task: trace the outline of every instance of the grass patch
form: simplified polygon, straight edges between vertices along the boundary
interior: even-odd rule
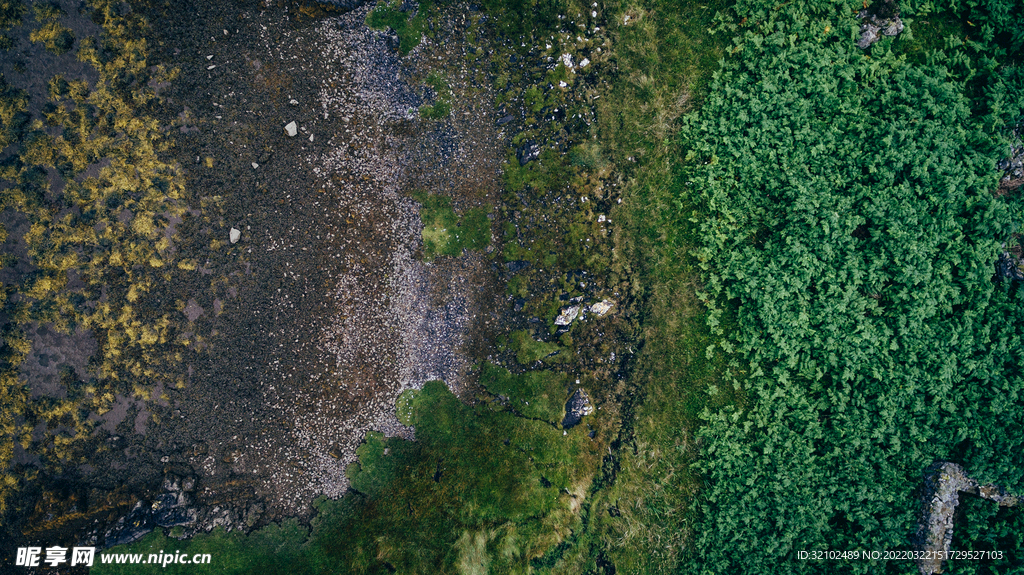
[[[524,419],[486,403],[473,408],[457,400],[441,382],[431,381],[411,401],[411,417],[418,433],[416,442],[370,433],[359,451],[360,461],[349,468],[352,485],[361,491],[337,501],[319,500],[317,517],[308,531],[292,520],[247,534],[217,530],[186,541],[170,541],[160,530],[131,545],[110,549],[111,553],[144,553],[175,552],[212,554],[211,572],[302,575],[309,573],[453,573],[461,572],[529,573],[531,560],[543,555],[580,527],[575,508],[600,464],[603,447],[577,428],[565,435],[545,422]],[[194,565],[114,565],[97,563],[92,573],[177,573],[194,572]]]
[[[633,295],[646,301],[642,336],[645,346],[629,382],[641,397],[624,417],[628,425],[620,437],[624,445],[615,458],[617,470],[592,497],[592,523],[575,548],[567,551],[561,562],[569,571],[593,569],[598,555],[622,573],[674,573],[692,536],[693,502],[703,482],[690,466],[700,457],[695,432],[702,424],[699,416],[703,408],[743,402],[742,392],[721,384],[729,358],[719,351],[708,358],[705,350],[718,339],[706,325],[707,312],[696,294],[701,288],[699,263],[696,257],[697,225],[689,220],[695,207],[677,166],[685,153],[677,143],[678,119],[703,101],[730,38],[709,33],[716,12],[726,10],[732,3],[722,0],[705,3],[690,2],[618,3],[614,13],[615,53],[624,72],[598,100],[599,139],[573,150],[570,158],[577,165],[600,167],[606,161],[628,175],[621,205],[612,215],[622,226],[616,237],[616,255],[611,264],[611,272],[634,277]],[[728,317],[724,321],[726,332],[734,326]]]
[[[461,255],[464,249],[479,250],[486,248],[490,241],[490,221],[487,208],[473,208],[460,215],[454,211],[450,198],[416,191],[412,197],[421,203],[420,216],[424,226],[422,231],[424,260],[431,261],[436,257],[442,255],[454,257]]]

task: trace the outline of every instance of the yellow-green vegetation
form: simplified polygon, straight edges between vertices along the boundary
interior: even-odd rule
[[[440,255],[456,257],[462,254],[464,249],[475,250],[484,249],[490,242],[490,221],[487,208],[472,208],[460,215],[456,214],[452,206],[451,199],[445,196],[433,195],[423,192],[412,193],[414,199],[421,203],[420,216],[423,223],[423,260],[430,261]]]
[[[25,9],[25,4],[20,0],[0,0],[0,31],[6,31],[20,23]]]
[[[185,319],[173,302],[157,306],[149,293],[169,283],[182,281],[190,266],[176,266],[178,256],[168,230],[169,221],[185,213],[178,170],[158,158],[169,146],[157,124],[142,111],[159,98],[151,86],[173,79],[174,72],[146,62],[147,46],[141,32],[144,22],[117,16],[117,2],[96,0],[89,5],[104,32],[97,38],[82,38],[77,53],[62,55],[89,63],[98,72],[95,83],[59,76],[50,79],[41,119],[29,118],[27,94],[14,88],[0,77],[0,144],[16,146],[16,153],[0,164],[0,176],[8,186],[0,197],[0,209],[17,210],[30,224],[23,238],[33,270],[16,284],[3,286],[3,312],[11,321],[5,326],[0,399],[4,407],[0,430],[0,469],[7,469],[15,439],[55,470],[81,461],[77,440],[88,436],[96,422],[86,420],[89,412],[105,413],[119,393],[149,400],[158,376],[166,383],[182,385],[182,380],[167,381],[187,342],[173,332]],[[15,374],[32,347],[23,330],[38,323],[66,334],[88,328],[98,339],[100,350],[90,365],[91,375],[83,382],[71,370],[62,377],[62,395],[30,399]],[[55,4],[35,5],[36,19],[47,22],[31,38],[65,51],[56,22],[63,14]],[[38,423],[46,423],[46,437],[32,439],[28,432]],[[0,476],[0,488],[8,489],[17,482],[11,475]],[[16,429],[10,417],[24,417],[22,427]],[[17,259],[6,253],[3,265],[13,265]],[[67,289],[72,276],[80,287]]]
[[[58,6],[42,5],[36,7],[37,19],[42,23],[40,27],[31,32],[29,37],[31,41],[44,44],[47,50],[56,55],[64,54],[72,49],[75,39],[73,32],[67,27],[56,20],[64,14]]]
[[[515,374],[500,366],[487,362],[481,366],[480,382],[490,393],[506,398],[511,408],[526,417],[540,419],[557,424],[564,418],[564,409],[567,397],[567,375],[549,370],[538,370]]]

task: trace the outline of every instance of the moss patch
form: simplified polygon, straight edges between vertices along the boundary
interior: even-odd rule
[[[566,383],[567,375],[547,370],[532,371],[522,374],[514,374],[499,366],[486,362],[482,368],[480,381],[491,394],[507,397],[512,408],[527,417],[541,419],[553,423],[560,422],[564,415],[564,407],[567,396]]]
[[[432,104],[426,104],[420,107],[421,116],[431,119],[441,119],[450,115],[451,111],[451,100],[453,97],[452,91],[447,81],[444,76],[437,72],[433,72],[426,78],[425,82],[434,92],[436,101]]]
[[[528,365],[540,360],[549,363],[558,363],[568,360],[571,352],[564,350],[555,342],[544,342],[533,339],[528,330],[519,330],[512,333],[509,340],[509,347],[515,354],[517,362],[524,365]]]
[[[487,208],[473,208],[460,215],[456,214],[449,197],[433,195],[423,192],[415,192],[412,196],[421,203],[420,215],[424,226],[422,233],[424,260],[429,261],[440,255],[455,257],[461,255],[463,249],[483,249],[490,243],[490,222]]]
[[[420,2],[419,6],[414,15],[401,10],[402,0],[392,0],[387,2],[381,2],[367,17],[367,25],[378,30],[384,30],[389,28],[395,31],[400,38],[399,50],[402,55],[406,55],[421,42],[421,37],[427,26],[426,14],[432,9],[432,2],[426,1]]]

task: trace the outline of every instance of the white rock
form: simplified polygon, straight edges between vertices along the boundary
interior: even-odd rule
[[[235,228],[231,228],[229,234],[230,243],[234,244],[238,242],[240,238],[241,234],[240,230]]]
[[[215,66],[217,65],[211,65],[207,67],[207,70],[211,70],[217,67]]]
[[[582,306],[578,305],[574,305],[563,309],[560,314],[555,320],[555,325],[563,326],[571,324],[574,319],[578,316],[581,310]]]
[[[602,317],[608,313],[616,303],[613,300],[607,299],[602,301],[591,306],[590,311],[599,317]]]
[[[298,101],[294,99],[290,99],[289,104],[293,106],[297,106],[299,102]]]
[[[580,63],[580,68],[585,68],[588,64],[589,66],[590,61],[588,58],[584,58]]]
[[[255,162],[252,162],[251,166],[252,164],[253,169],[257,169],[259,166],[259,164]]]
[[[288,123],[284,128],[286,132],[289,137],[293,137],[297,135],[298,131],[296,122],[292,121],[292,122]]]
[[[312,133],[309,138],[309,141],[312,142],[314,141],[314,136]]]
[[[206,58],[208,60],[212,60],[214,56],[211,54],[212,55],[207,55]]]

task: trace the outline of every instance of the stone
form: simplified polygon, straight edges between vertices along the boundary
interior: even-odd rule
[[[235,228],[231,228],[229,234],[230,243],[234,244],[238,242],[240,238],[241,234],[240,230]]]
[[[860,36],[856,44],[860,49],[866,49],[879,40],[884,36],[897,36],[903,31],[904,25],[893,8],[884,10],[880,9],[879,13],[872,13],[866,9],[859,12],[857,17],[861,19]]]
[[[615,304],[614,300],[606,299],[591,306],[590,311],[599,317],[602,317],[608,314],[609,312]]]
[[[588,394],[582,388],[578,388],[566,403],[565,408],[565,415],[562,422],[562,427],[567,430],[580,423],[583,417],[591,414],[594,410]]]
[[[530,262],[522,260],[514,260],[505,264],[509,272],[514,273],[521,271],[530,267]]]
[[[284,128],[286,132],[289,137],[293,137],[297,135],[298,131],[297,125],[295,121],[291,121],[293,122],[288,123]]]
[[[521,166],[525,166],[529,162],[538,158],[540,154],[540,146],[536,143],[532,141],[526,141],[516,151],[517,158]]]
[[[259,164],[255,162],[252,162],[251,164],[253,169],[255,169],[259,168]]]
[[[561,313],[555,320],[555,325],[564,326],[570,325],[580,313],[582,306],[580,305],[574,305],[562,309]]]
[[[1000,506],[1010,507],[1020,505],[1024,499],[1009,493],[1002,487],[990,484],[982,485],[976,480],[968,475],[961,465],[942,461],[933,463],[926,471],[925,484],[925,494],[922,498],[923,506],[917,531],[913,538],[915,550],[922,551],[922,558],[917,560],[919,571],[924,575],[932,575],[943,572],[943,559],[948,553],[953,537],[953,515],[958,504],[961,493],[976,496],[996,502]]]

